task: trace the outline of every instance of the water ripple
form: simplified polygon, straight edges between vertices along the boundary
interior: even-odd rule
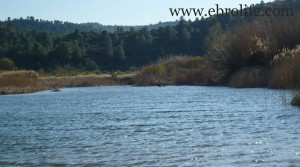
[[[281,105],[280,101],[284,91],[261,89],[235,89],[220,87],[199,87],[193,86],[169,87],[128,87],[118,86],[116,87],[79,88],[64,89],[58,94],[47,91],[24,95],[0,96],[0,166],[297,166],[300,162],[300,130],[300,113],[298,108]],[[290,98],[291,94],[286,91],[286,97]]]

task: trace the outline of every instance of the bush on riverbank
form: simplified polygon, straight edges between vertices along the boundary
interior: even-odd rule
[[[146,86],[155,85],[159,86],[164,85],[210,85],[216,83],[214,76],[214,70],[210,67],[209,67],[205,58],[201,57],[177,56],[171,57],[159,60],[157,63],[143,67],[141,71],[135,76],[134,81],[134,85],[148,85]]]
[[[208,50],[207,58],[211,66],[218,71],[219,77],[223,78],[223,81],[229,81],[229,85],[236,87],[269,86],[273,88],[291,88],[300,87],[300,80],[296,71],[300,71],[300,60],[297,58],[290,59],[300,53],[298,53],[300,49],[298,45],[300,41],[300,16],[297,15],[289,17],[278,17],[258,18],[253,22],[241,25],[213,38],[208,45],[207,52]],[[266,69],[272,69],[271,72],[262,72],[256,75],[254,71],[260,71],[261,68],[254,69],[257,67],[262,67]],[[274,62],[279,57],[282,59],[279,61]],[[247,72],[247,69],[253,69],[251,73],[251,70]]]
[[[253,22],[239,26],[230,31],[216,37],[208,45],[208,53],[207,58],[211,66],[217,70],[224,81],[229,80],[229,85],[233,87],[263,87],[267,86],[271,88],[296,89],[300,89],[300,77],[299,73],[300,69],[300,16],[298,15],[288,17],[278,17],[258,18]],[[298,93],[292,100],[291,104],[294,105],[300,106],[300,94]]]
[[[263,66],[269,63],[271,59],[271,50],[270,46],[271,44],[269,40],[265,38],[262,29],[261,25],[257,22],[249,23],[235,27],[235,28],[220,35],[216,36],[209,42],[207,50],[207,58],[211,66],[218,70],[221,75],[224,79],[228,78],[234,73],[240,69],[247,67],[256,66]]]
[[[16,70],[17,68],[15,64],[11,59],[7,58],[0,58],[0,70]]]

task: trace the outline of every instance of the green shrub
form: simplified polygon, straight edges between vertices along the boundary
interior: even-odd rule
[[[206,65],[206,62],[204,58],[202,57],[191,57],[191,58],[186,60],[186,63],[189,68],[197,68],[203,66],[205,63]]]
[[[134,84],[139,85],[175,85],[173,84],[180,85],[210,85],[215,83],[216,81],[213,68],[207,66],[205,58],[201,57],[178,56],[175,56],[163,59],[160,59],[156,64],[150,65],[143,67],[141,71],[135,75]]]
[[[16,66],[12,60],[8,58],[0,58],[0,70],[15,70],[17,69]]]

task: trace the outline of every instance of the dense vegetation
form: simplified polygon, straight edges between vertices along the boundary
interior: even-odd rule
[[[139,30],[132,29],[125,31],[121,26],[113,33],[105,31],[99,32],[82,32],[77,29],[72,33],[65,35],[59,35],[47,32],[43,32],[35,29],[26,29],[18,28],[12,24],[5,22],[0,24],[0,57],[11,59],[19,69],[27,69],[53,71],[58,68],[66,68],[69,70],[79,69],[84,70],[127,70],[131,67],[139,67],[154,61],[163,56],[173,54],[179,54],[200,55],[205,52],[201,46],[209,29],[216,22],[208,20],[198,20],[191,22],[181,20],[177,26],[173,26],[162,27],[156,30],[149,30],[146,28]]]
[[[236,25],[243,24],[254,19],[254,17],[245,17],[219,16],[193,21],[188,21],[181,19],[177,25],[161,27],[157,29],[140,28],[130,27],[130,29],[122,27],[114,27],[115,32],[103,31],[92,31],[99,29],[99,25],[91,23],[85,24],[75,24],[66,22],[38,20],[31,17],[24,19],[8,19],[4,22],[0,22],[0,58],[7,58],[13,61],[17,68],[22,69],[30,69],[51,72],[62,68],[70,71],[75,70],[126,70],[133,69],[155,61],[166,56],[183,54],[186,55],[202,55],[206,54],[206,46],[212,38]],[[270,4],[262,4],[256,6],[261,8]],[[65,35],[64,33],[74,31]]]
[[[211,85],[216,83],[214,76],[213,70],[206,61],[206,59],[202,57],[178,56],[174,56],[168,58],[160,59],[157,63],[143,67],[139,73],[135,77],[133,82],[137,85],[156,85],[160,86],[167,85]]]
[[[24,19],[8,19],[4,22],[0,22],[0,58],[10,58],[19,69],[23,69],[44,70],[50,72],[63,68],[69,70],[126,70],[133,69],[155,61],[161,58],[171,55],[204,55],[206,51],[205,47],[211,38],[236,25],[251,21],[254,17],[243,17],[219,16],[217,17],[203,18],[193,21],[180,20],[177,25],[161,27],[156,29],[151,29],[151,27],[130,27],[129,29],[125,27],[114,27],[115,32],[103,31],[95,31],[95,24],[75,24],[66,22],[38,20],[31,17]],[[64,34],[71,31],[73,33]],[[265,4],[259,4],[258,7]]]
[[[153,80],[168,81],[169,77],[181,75],[183,71],[185,77],[195,80],[190,82],[184,82],[184,84],[224,84],[236,87],[264,87],[279,88],[300,89],[300,77],[298,73],[300,69],[300,15],[296,15],[292,17],[280,17],[258,18],[248,23],[236,26],[224,32],[214,36],[210,39],[207,48],[207,54],[202,57],[171,57],[167,59],[160,60],[155,64],[144,67],[141,71],[138,76],[142,77],[141,81],[145,82],[150,85],[154,83]],[[170,84],[180,84],[174,81]],[[196,68],[197,73],[193,72]],[[203,82],[205,81],[213,81],[211,82]],[[147,80],[145,76],[148,76]],[[142,84],[138,82],[137,84]]]
[[[155,64],[143,68],[136,78],[136,84],[141,85],[160,85],[165,83],[179,85],[183,80],[183,84],[211,85],[216,84],[228,85],[234,87],[262,87],[295,89],[300,90],[300,78],[299,74],[300,66],[300,15],[296,14],[291,17],[280,16],[278,17],[258,17],[242,24],[238,24],[219,33],[216,33],[208,38],[206,48],[206,54],[198,64],[196,71],[190,66],[184,69],[184,75],[181,75],[182,72],[176,68],[170,71],[170,65],[185,64],[195,58],[177,59],[181,61],[174,63],[172,58],[163,61],[159,61]],[[292,103],[294,105],[300,105],[300,94],[294,96]],[[298,13],[299,2],[293,1],[295,7]],[[170,81],[170,77],[175,76]],[[187,78],[191,82],[186,82]],[[178,75],[185,77],[177,77]]]
[[[113,32],[96,30],[99,27],[92,23],[82,24],[75,24],[66,22],[38,20],[31,17],[24,19],[12,19],[8,18],[5,22],[0,22],[0,58],[10,59],[16,68],[38,70],[50,72],[60,69],[65,69],[69,71],[80,70],[84,71],[101,70],[125,70],[134,69],[153,62],[161,58],[168,57],[171,55],[193,55],[202,56],[210,52],[212,41],[220,35],[238,25],[243,25],[253,21],[257,17],[243,16],[245,17],[222,16],[214,16],[206,19],[203,18],[193,21],[180,20],[177,25],[161,27],[156,29],[151,29],[150,26],[141,28],[131,27],[129,29],[125,27],[115,27]],[[290,0],[271,3],[262,3],[255,6],[258,8],[292,6],[300,10],[299,2]],[[223,41],[217,44],[226,44],[228,37],[224,36]],[[231,63],[233,71],[237,67]],[[71,31],[73,33],[64,34]],[[240,42],[241,40],[231,42]],[[242,35],[247,37],[247,34]],[[234,59],[238,62],[240,60]],[[1,66],[0,68],[6,68]]]

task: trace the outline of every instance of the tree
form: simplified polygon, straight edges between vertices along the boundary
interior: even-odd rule
[[[45,48],[39,43],[35,43],[33,47],[33,49],[29,55],[30,56],[27,61],[28,61],[28,65],[29,64],[27,68],[36,70],[42,68],[43,68],[44,65],[46,61],[47,55],[48,54]]]
[[[108,33],[109,32],[103,31],[102,33],[103,39],[102,46],[103,54],[104,54],[106,58],[112,58],[114,54],[113,51],[113,45],[112,40]]]
[[[120,44],[115,48],[114,52],[114,56],[115,56],[117,60],[125,60],[125,52],[122,44]]]
[[[62,42],[60,43],[59,43],[51,53],[51,54],[50,58],[51,56],[52,63],[61,65],[65,65],[69,63],[72,57],[72,49],[69,42]]]

